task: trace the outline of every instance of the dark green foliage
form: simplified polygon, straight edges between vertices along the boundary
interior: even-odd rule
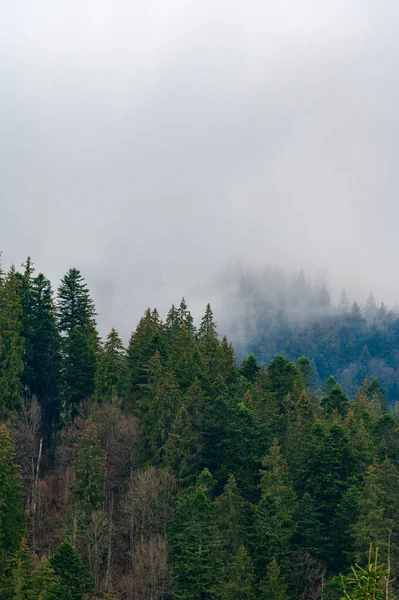
[[[260,421],[255,412],[243,402],[237,403],[226,395],[220,395],[207,409],[204,415],[204,459],[214,473],[218,483],[224,485],[230,474],[234,474],[240,489],[245,490],[248,498],[253,500],[257,495],[257,489],[262,458],[268,448],[270,436],[266,425]]]
[[[303,486],[313,501],[312,518],[316,520],[313,538],[309,543],[314,551],[314,555],[325,563],[334,566],[345,564],[345,553],[349,535],[348,530],[342,531],[340,516],[340,507],[344,496],[350,485],[354,466],[354,455],[348,434],[342,425],[334,423],[330,426],[317,423],[313,427],[309,438],[307,450],[304,457]]]
[[[288,600],[287,586],[283,576],[282,575],[277,561],[273,560],[267,567],[266,577],[263,580],[260,587],[260,594],[259,596],[260,600]]]
[[[240,374],[247,378],[252,384],[255,380],[259,371],[260,367],[254,355],[250,354],[243,362],[240,370]]]
[[[321,404],[327,415],[335,411],[342,415],[345,415],[349,407],[349,402],[347,396],[343,392],[340,386],[337,383],[330,388],[329,388],[326,396],[321,400]]]
[[[7,569],[7,575],[2,586],[0,585],[1,598],[12,600],[68,600],[69,596],[64,596],[60,593],[60,582],[46,558],[37,561],[36,557],[31,553],[27,545],[26,539],[23,539],[17,551],[9,561]]]
[[[9,432],[5,424],[0,424],[0,573],[4,567],[7,559],[18,547],[25,529],[25,517],[22,505],[22,487],[20,481],[20,476],[19,469],[14,462],[15,454]]]
[[[301,356],[296,363],[296,367],[300,372],[302,376],[306,389],[309,390],[313,389],[314,385],[313,380],[314,375],[314,371],[310,360],[306,356]]]
[[[95,399],[99,402],[107,401],[118,399],[122,400],[126,397],[128,382],[128,372],[126,354],[121,340],[116,330],[112,328],[101,350],[98,358],[95,377]]]
[[[58,331],[56,319],[56,313],[50,281],[41,274],[33,278],[28,276],[30,271],[27,263],[25,274],[22,279],[23,293],[22,297],[23,315],[23,335],[25,339],[25,349],[24,360],[25,366],[22,381],[31,394],[35,395],[38,399],[42,408],[44,422],[46,427],[46,431],[49,435],[52,429],[58,422],[60,414],[59,395],[60,361],[60,337]]]
[[[217,524],[221,539],[221,549],[220,549],[225,567],[231,562],[233,556],[237,554],[241,546],[247,544],[250,538],[250,534],[251,512],[249,503],[241,496],[233,475],[231,475],[228,480],[221,495],[216,500],[216,512]]]
[[[220,543],[216,525],[216,509],[211,497],[211,490],[213,483],[209,471],[204,471],[199,478],[196,486],[187,490],[177,504],[176,511],[170,530],[170,543],[174,558],[174,562],[172,574],[173,582],[173,597],[177,600],[211,600],[215,595],[221,582],[222,566],[220,558]]]
[[[92,590],[91,582],[86,573],[81,560],[70,543],[64,540],[58,547],[50,559],[50,564],[55,573],[58,577],[60,581],[60,591],[62,600],[82,600],[85,594]]]
[[[297,502],[289,477],[288,465],[282,456],[277,441],[274,440],[269,453],[264,459],[260,485],[261,491],[261,498],[255,509],[255,537],[256,555],[260,572],[273,560],[277,560],[287,568],[287,561],[291,539],[295,530],[294,516]]]
[[[399,569],[399,415],[389,407],[382,387],[375,377],[379,370],[392,401],[398,369],[399,319],[369,302],[364,318],[358,306],[333,317],[328,295],[321,281],[312,289],[302,272],[290,287],[299,323],[291,323],[283,310],[261,330],[269,344],[237,366],[235,351],[226,338],[219,338],[209,304],[197,332],[184,299],[169,311],[165,325],[156,310],[147,310],[131,338],[127,352],[114,328],[100,346],[90,294],[80,272],[72,268],[61,282],[57,312],[53,303],[50,282],[42,275],[35,276],[30,258],[23,273],[0,273],[0,418],[14,431],[22,475],[22,489],[8,430],[0,424],[0,597],[5,599],[76,600],[94,596],[188,600],[285,600],[308,599],[342,600],[342,577],[348,575],[350,565],[358,561],[360,577],[367,576],[367,558],[370,541],[379,547],[380,557],[392,571],[383,598],[394,598],[399,589],[396,575]],[[309,298],[319,318],[311,325],[303,316]],[[40,556],[50,555],[64,535],[73,543],[63,542],[49,562],[30,553],[29,546]],[[287,357],[276,355],[278,337],[284,339]],[[29,397],[24,410],[18,410],[22,392]],[[43,411],[35,410],[31,395],[36,395]],[[269,352],[268,367],[260,363]],[[326,382],[322,390],[318,370]]]
[[[226,575],[227,581],[223,588],[221,596],[223,600],[256,600],[255,575],[252,560],[245,548],[241,546],[235,555],[229,567]]]
[[[158,313],[147,308],[144,316],[140,321],[136,329],[132,334],[130,338],[127,354],[131,394],[136,395],[140,392],[141,386],[147,384],[148,368],[148,363],[157,351],[163,359],[166,355],[164,333],[161,326]]]
[[[16,407],[20,404],[22,388],[21,379],[24,368],[23,358],[24,350],[24,341],[22,335],[22,314],[20,281],[13,267],[6,276],[3,284],[0,288],[0,408],[12,409]]]
[[[143,388],[144,397],[139,406],[138,413],[142,417],[143,433],[145,439],[144,458],[154,464],[162,464],[165,449],[173,424],[182,402],[180,390],[174,374],[166,368],[158,351],[157,351],[148,364],[146,377],[148,382]]]
[[[97,354],[98,350],[98,339],[95,322],[95,310],[87,286],[80,272],[76,269],[70,269],[62,280],[58,290],[58,308],[59,328],[62,335],[61,347],[62,353],[62,393],[64,413],[67,418],[73,418],[81,401],[92,396],[94,392],[94,380]]]
[[[89,419],[84,428],[78,441],[74,463],[75,477],[72,487],[72,503],[78,504],[83,511],[88,512],[100,508],[103,500],[103,493],[104,465],[105,457],[100,445],[96,427],[93,421]]]

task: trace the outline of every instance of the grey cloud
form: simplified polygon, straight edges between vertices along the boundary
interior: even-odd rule
[[[214,302],[221,321],[224,317],[219,274],[233,261],[279,264],[289,268],[325,269],[333,284],[364,295],[373,287],[377,296],[391,302],[399,296],[395,274],[399,245],[396,232],[398,218],[396,159],[398,152],[398,6],[394,1],[341,0],[335,3],[310,0],[256,1],[163,1],[85,0],[67,2],[14,0],[0,3],[0,179],[1,201],[0,242],[6,263],[21,263],[28,253],[55,284],[70,265],[79,267],[87,279],[97,303],[103,332],[114,323],[126,336],[148,304],[164,311],[184,294],[196,314],[208,299]]]

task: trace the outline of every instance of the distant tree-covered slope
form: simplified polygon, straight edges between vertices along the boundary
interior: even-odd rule
[[[315,383],[317,387],[332,374],[339,381],[346,393],[353,395],[366,377],[378,379],[385,389],[390,404],[399,399],[399,316],[396,309],[389,310],[383,303],[378,307],[372,293],[364,305],[349,301],[344,290],[337,303],[332,304],[326,280],[321,276],[312,281],[301,271],[287,280],[281,270],[274,268],[260,272],[238,273],[233,274],[234,284],[228,313],[232,322],[239,323],[240,330],[228,327],[239,357],[253,353],[258,361],[267,365],[276,354],[281,354],[294,361],[304,354],[311,359],[315,373]]]

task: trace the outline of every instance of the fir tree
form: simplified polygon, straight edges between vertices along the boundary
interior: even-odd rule
[[[287,586],[283,576],[282,575],[278,564],[276,560],[273,560],[267,567],[266,577],[262,581],[260,588],[260,593],[259,600],[288,600]]]
[[[295,528],[294,515],[296,508],[296,498],[289,477],[288,466],[280,451],[277,440],[274,440],[269,453],[263,461],[264,468],[261,474],[261,498],[255,510],[255,532],[256,554],[260,568],[264,569],[267,564],[274,560],[281,562],[286,562],[289,545]]]
[[[50,564],[60,581],[60,587],[67,600],[83,600],[84,594],[92,591],[92,585],[86,573],[81,560],[70,543],[64,540],[58,547],[50,559]]]
[[[49,435],[53,426],[57,424],[60,415],[59,394],[60,359],[60,340],[57,326],[55,309],[50,281],[40,274],[31,280],[29,291],[30,297],[28,305],[29,314],[25,313],[28,308],[24,307],[25,333],[26,342],[29,348],[29,353],[25,353],[25,369],[23,377],[23,382],[30,392],[38,398],[42,409],[44,424]]]
[[[95,399],[100,402],[117,398],[123,399],[126,395],[128,374],[125,350],[121,340],[116,330],[112,328],[100,353],[97,364],[95,378]]]
[[[343,392],[339,384],[335,384],[329,391],[328,395],[327,395],[322,399],[321,404],[323,408],[327,414],[331,414],[333,411],[337,411],[340,415],[345,415],[349,407],[349,402],[347,396]]]
[[[255,579],[255,575],[251,557],[243,546],[241,546],[230,565],[227,574],[227,581],[225,584],[221,595],[223,600],[256,600]]]
[[[221,540],[221,551],[225,567],[229,564],[234,556],[238,553],[240,546],[245,545],[249,539],[249,523],[250,511],[249,504],[241,496],[234,476],[232,474],[228,480],[221,495],[216,500],[216,514],[218,529]]]
[[[98,336],[96,330],[94,305],[81,273],[75,268],[69,270],[62,280],[58,290],[58,306],[59,326],[62,336],[62,393],[65,413],[67,417],[73,417],[81,401],[94,393],[94,380],[96,360],[98,348]]]
[[[179,387],[173,374],[164,365],[160,355],[157,351],[149,363],[147,373],[148,382],[144,389],[144,399],[140,407],[140,412],[142,416],[143,426],[143,432],[146,447],[144,450],[146,459],[158,463],[162,462],[166,444],[176,416],[181,405],[181,397]]]
[[[243,362],[240,370],[240,374],[242,375],[252,383],[254,382],[256,378],[260,368],[258,364],[254,355],[250,354]]]
[[[9,433],[5,424],[1,424],[0,427],[0,572],[4,566],[8,556],[17,550],[25,529],[25,517],[22,505],[22,487],[20,481],[19,470],[14,462],[15,454]]]
[[[20,292],[20,282],[13,266],[6,277],[3,285],[0,289],[0,408],[12,409],[20,405],[22,387],[21,380],[24,368],[23,358],[24,348],[24,341],[22,337],[22,312]]]
[[[92,419],[89,419],[84,428],[79,438],[74,462],[75,480],[72,485],[72,503],[77,503],[86,513],[100,508],[104,499],[102,494],[104,475],[104,466],[105,456],[100,444],[96,427]]]
[[[170,541],[174,559],[172,573],[173,597],[177,600],[207,600],[215,596],[220,585],[222,569],[219,553],[219,541],[215,521],[215,507],[211,499],[212,478],[209,471],[204,471],[199,478],[196,486],[186,491],[177,505],[175,515],[170,530]]]
[[[153,312],[148,308],[139,323],[136,329],[131,335],[127,352],[128,368],[129,372],[131,393],[137,396],[142,386],[147,384],[148,370],[148,365],[150,360],[157,351],[164,360],[166,357],[166,351],[165,334],[163,330],[157,314]]]

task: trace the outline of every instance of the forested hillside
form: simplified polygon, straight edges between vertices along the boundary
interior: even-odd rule
[[[78,600],[85,598],[158,600],[280,600],[309,599],[340,600],[354,585],[349,575],[351,565],[367,566],[370,542],[379,549],[379,562],[387,567],[374,569],[377,598],[393,598],[399,586],[399,421],[371,367],[376,346],[368,345],[370,357],[360,359],[352,335],[374,331],[374,339],[398,338],[396,316],[368,322],[355,308],[337,317],[327,313],[319,325],[298,327],[311,348],[324,346],[325,359],[314,359],[318,374],[306,356],[296,356],[299,346],[285,348],[288,358],[278,354],[265,335],[256,347],[267,362],[265,367],[251,354],[238,363],[229,340],[219,338],[210,305],[197,328],[184,299],[162,319],[155,308],[146,310],[125,348],[115,329],[102,341],[96,330],[96,311],[83,275],[74,267],[65,274],[55,294],[47,277],[36,273],[29,258],[20,274],[14,268],[0,274],[0,599]],[[350,361],[357,365],[361,386],[348,397],[331,374]],[[339,317],[348,336],[340,347],[334,348]],[[396,370],[394,345],[383,359]],[[279,332],[283,319],[269,322]]]
[[[389,308],[382,302],[379,306],[371,292],[364,304],[356,301],[350,301],[345,291],[341,293],[337,301],[333,302],[330,295],[328,281],[320,275],[313,280],[302,271],[287,276],[280,268],[266,268],[262,270],[249,270],[235,269],[224,282],[229,288],[229,315],[225,318],[226,328],[235,341],[238,355],[243,357],[252,352],[261,363],[268,364],[276,355],[281,354],[294,361],[304,354],[312,361],[315,384],[319,387],[331,374],[337,379],[346,393],[353,396],[366,377],[377,378],[384,387],[389,401],[392,405],[399,399],[399,307]]]

